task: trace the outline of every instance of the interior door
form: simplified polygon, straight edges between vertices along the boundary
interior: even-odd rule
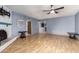
[[[28,21],[28,34],[31,34],[31,21]]]

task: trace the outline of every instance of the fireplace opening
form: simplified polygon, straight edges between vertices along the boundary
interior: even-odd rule
[[[0,42],[6,39],[7,39],[7,32],[4,30],[0,30]]]

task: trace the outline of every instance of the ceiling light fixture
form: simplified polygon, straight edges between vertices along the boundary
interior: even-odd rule
[[[49,13],[55,13],[55,11],[53,10]]]
[[[53,14],[56,14],[54,10],[53,10],[49,13]]]

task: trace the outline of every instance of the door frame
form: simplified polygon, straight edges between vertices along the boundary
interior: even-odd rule
[[[31,20],[27,20],[26,21],[26,31],[28,31],[28,22],[30,21],[31,23],[31,33],[30,36],[32,33],[32,21]],[[25,35],[30,35],[28,33]]]

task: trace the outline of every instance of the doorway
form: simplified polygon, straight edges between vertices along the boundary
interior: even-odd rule
[[[47,28],[46,21],[41,21],[37,22],[39,23],[39,33],[47,33]]]
[[[28,34],[32,35],[31,34],[31,21],[28,21]]]

